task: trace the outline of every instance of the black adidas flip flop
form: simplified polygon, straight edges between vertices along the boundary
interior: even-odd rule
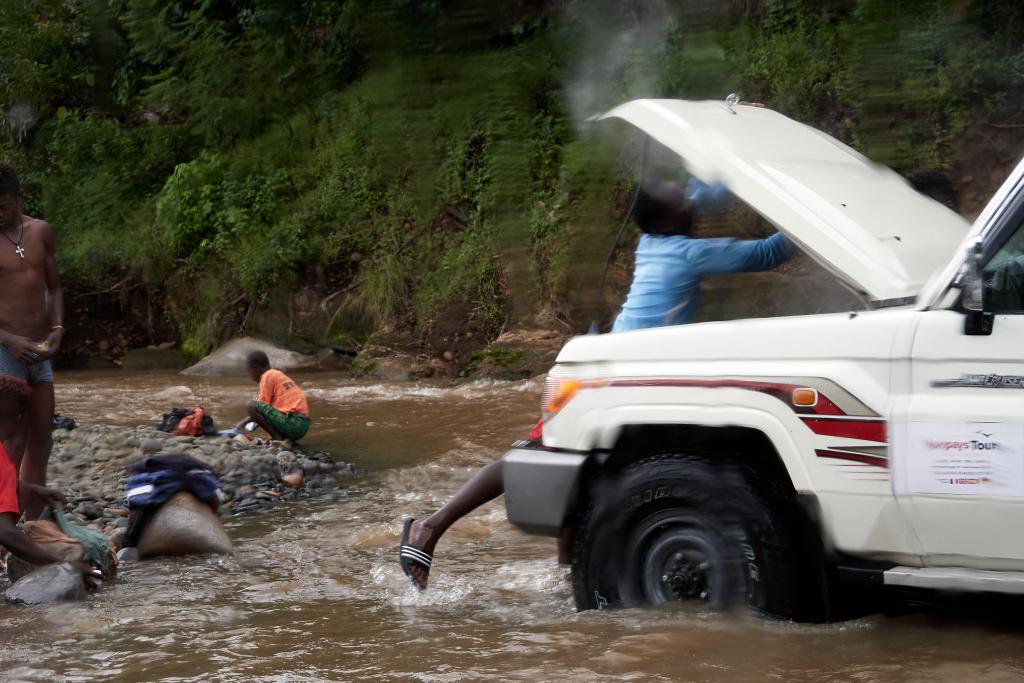
[[[409,534],[414,518],[407,518],[405,522],[401,540],[399,561],[404,573],[408,576],[415,586],[421,591],[425,589],[425,585],[420,584],[410,568],[417,566],[423,569],[428,576],[432,562],[432,554],[421,548],[409,544]]]

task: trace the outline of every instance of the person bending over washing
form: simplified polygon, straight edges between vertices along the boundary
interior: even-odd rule
[[[698,306],[698,288],[703,275],[767,270],[776,267],[794,255],[796,248],[782,232],[762,240],[700,239],[691,237],[695,210],[712,209],[722,204],[727,191],[721,185],[707,185],[693,179],[686,187],[669,181],[658,180],[643,184],[639,190],[631,216],[642,234],[637,248],[634,276],[625,304],[613,324],[612,332],[688,323],[693,320]],[[453,523],[479,506],[503,494],[502,461],[498,460],[482,468],[438,510],[429,516],[418,520],[410,518],[405,521],[400,548],[399,560],[403,570],[421,591],[426,587],[437,541]]]
[[[19,492],[21,500],[46,506],[55,501],[65,502],[63,495],[58,491],[24,481],[20,483],[13,463],[7,454],[6,445],[17,436],[17,431],[27,409],[31,388],[27,382],[12,376],[0,375],[0,545],[12,554],[25,561],[37,565],[45,565],[62,562],[63,558],[38,545],[22,532],[17,525],[23,507],[19,502]],[[86,563],[76,563],[76,567],[82,574],[87,586],[94,587],[101,581],[99,571]]]
[[[702,210],[701,195],[711,195],[717,187],[691,182],[686,188],[673,182],[659,180],[643,184],[638,192],[632,216],[642,234],[636,250],[634,274],[626,300],[611,329],[616,332],[693,322],[699,303],[699,284],[704,275],[761,271],[772,269],[790,259],[797,249],[782,232],[760,240],[738,240],[731,238],[700,239],[692,237],[695,210]]]
[[[235,426],[241,433],[248,422],[253,421],[267,432],[273,440],[298,442],[307,432],[310,425],[308,404],[305,394],[292,379],[279,370],[273,369],[265,352],[256,350],[250,353],[247,358],[247,370],[251,378],[260,384],[257,400],[248,402],[248,415]]]

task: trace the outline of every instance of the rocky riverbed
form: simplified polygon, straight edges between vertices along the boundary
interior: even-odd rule
[[[86,425],[70,431],[59,429],[54,431],[54,445],[49,465],[49,485],[66,493],[70,515],[88,525],[103,530],[117,543],[127,523],[127,505],[124,493],[127,465],[158,452],[177,452],[187,454],[206,462],[219,477],[225,494],[220,510],[222,517],[266,511],[280,504],[299,498],[328,495],[335,491],[341,480],[359,473],[351,464],[335,461],[331,454],[288,448],[277,444],[267,445],[248,444],[224,437],[189,437],[175,436],[146,427],[131,428],[102,425]]]

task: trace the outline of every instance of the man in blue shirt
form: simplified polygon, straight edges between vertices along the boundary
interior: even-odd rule
[[[611,330],[615,332],[693,322],[698,307],[700,279],[705,275],[769,270],[785,262],[796,253],[796,248],[783,233],[762,240],[738,240],[730,238],[698,239],[690,237],[693,228],[694,212],[721,207],[729,193],[720,185],[706,185],[693,178],[686,188],[668,181],[652,181],[641,186],[632,215],[642,233],[636,252],[634,276],[626,301]]]

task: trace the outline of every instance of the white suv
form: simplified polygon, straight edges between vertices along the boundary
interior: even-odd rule
[[[720,181],[861,295],[872,310],[835,314],[706,323],[574,338],[562,350],[546,381],[542,439],[519,443],[503,457],[508,519],[527,531],[570,538],[575,599],[580,609],[693,599],[717,606],[746,602],[761,611],[799,619],[829,619],[838,596],[856,582],[966,591],[1024,593],[1024,162],[1005,182],[973,227],[947,208],[915,192],[903,179],[827,135],[769,110],[737,103],[640,100],[624,104],[601,118],[622,118],[681,155],[690,171],[706,181]]]

